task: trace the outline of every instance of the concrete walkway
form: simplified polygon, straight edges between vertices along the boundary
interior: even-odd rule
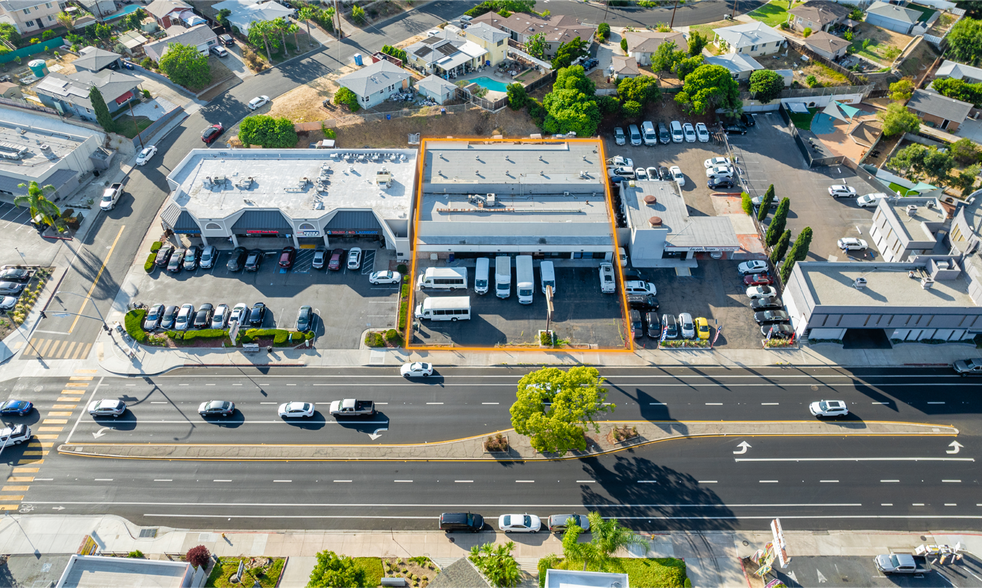
[[[500,432],[508,438],[508,451],[491,454],[484,449],[485,435],[455,440],[417,444],[286,445],[248,444],[226,445],[209,444],[123,443],[73,443],[61,445],[57,451],[75,456],[172,460],[247,461],[283,460],[296,461],[364,460],[369,461],[480,461],[502,462],[511,461],[546,461],[558,459],[577,459],[621,451],[659,442],[697,437],[756,436],[957,436],[958,429],[946,425],[872,421],[774,421],[746,422],[734,421],[690,422],[668,421],[607,421],[599,423],[600,433],[588,432],[587,449],[562,456],[540,453],[531,446],[528,437],[515,434],[513,428]],[[635,428],[638,436],[618,443],[611,435],[615,427]],[[377,426],[383,430],[387,423],[376,424],[366,423],[367,430]]]

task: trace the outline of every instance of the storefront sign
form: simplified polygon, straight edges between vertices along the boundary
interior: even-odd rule
[[[298,237],[317,237],[321,236],[321,232],[318,230],[302,230],[298,232]]]
[[[276,230],[246,230],[246,234],[261,234],[278,235],[280,231]]]
[[[379,231],[375,230],[370,230],[368,231],[357,231],[358,236],[359,235],[375,235],[379,234]]]

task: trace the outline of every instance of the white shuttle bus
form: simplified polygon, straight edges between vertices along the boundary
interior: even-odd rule
[[[447,267],[432,267],[426,269],[424,273],[420,274],[417,283],[417,288],[446,289],[451,290],[467,288],[467,269],[463,267],[445,268]]]
[[[437,321],[448,321],[469,320],[471,310],[469,297],[465,296],[437,297],[430,296],[415,308],[415,317],[418,319],[425,319]]]

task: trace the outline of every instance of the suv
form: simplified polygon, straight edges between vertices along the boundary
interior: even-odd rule
[[[626,137],[623,128],[619,127],[615,127],[614,132],[614,136],[616,145],[621,146],[626,145]]]
[[[659,304],[656,297],[651,294],[647,294],[643,295],[639,294],[631,294],[627,296],[627,301],[630,308],[646,312],[653,310],[657,311],[659,308]]]
[[[856,198],[857,194],[855,189],[846,185],[833,185],[828,188],[828,194],[834,198]]]
[[[749,130],[747,126],[737,122],[731,122],[722,124],[723,131],[728,134],[733,134],[746,135]]]
[[[481,515],[473,513],[441,513],[439,522],[440,530],[447,532],[463,531],[480,532],[484,526],[484,520]]]
[[[222,34],[217,38],[227,47],[231,47],[235,45],[234,39],[231,35],[227,34]]]
[[[658,313],[655,311],[651,311],[646,313],[647,334],[649,338],[654,339],[660,338],[661,332],[661,327]]]
[[[198,265],[201,252],[201,248],[196,245],[191,245],[185,252],[183,263],[183,269],[187,271],[195,271]]]
[[[676,319],[674,315],[666,314],[662,314],[662,320],[665,330],[665,339],[678,339],[678,327]]]
[[[215,45],[210,48],[210,52],[217,56],[217,57],[222,58],[227,57],[229,53],[223,46],[219,45]]]
[[[632,335],[634,339],[641,339],[644,335],[644,324],[640,312],[633,309],[629,311],[629,319]]]
[[[224,130],[223,126],[220,122],[204,129],[201,134],[201,140],[206,144],[212,144]]]
[[[672,141],[672,137],[667,126],[662,122],[658,122],[657,129],[658,136],[659,142],[663,144],[667,144]]]
[[[546,525],[550,532],[557,533],[564,533],[571,524],[575,524],[585,531],[589,531],[590,527],[589,518],[585,515],[568,514],[564,515],[550,515],[546,521]]]
[[[256,249],[249,252],[246,258],[244,266],[245,271],[250,272],[257,272],[260,267],[263,255],[261,250]]]
[[[247,250],[243,247],[237,247],[231,252],[229,260],[227,263],[227,269],[231,272],[236,272],[242,270],[247,257]]]

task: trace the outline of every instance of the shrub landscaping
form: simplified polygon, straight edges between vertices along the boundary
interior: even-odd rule
[[[611,558],[603,571],[610,573],[626,573],[629,578],[629,585],[636,586],[671,588],[683,588],[689,584],[687,579],[685,562],[679,559],[669,558]],[[547,569],[564,569],[581,570],[583,562],[572,562],[565,560],[550,561],[547,557],[539,560],[538,566],[540,587],[544,582]],[[587,565],[587,571],[599,571],[595,565]]]
[[[238,588],[246,586],[250,587],[257,583],[263,588],[275,588],[279,582],[285,562],[285,558],[234,558],[222,557],[214,567],[205,585],[208,588]],[[237,572],[240,561],[245,561],[245,569],[241,582],[237,584],[231,583],[230,578]]]

